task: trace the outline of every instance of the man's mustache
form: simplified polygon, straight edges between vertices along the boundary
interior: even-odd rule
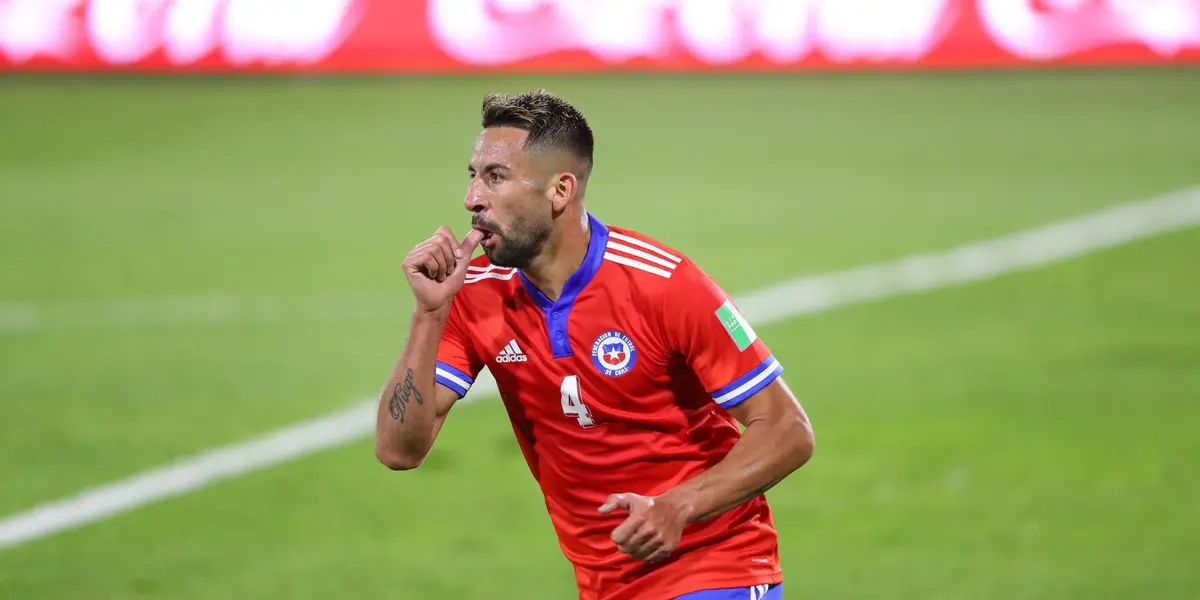
[[[501,230],[499,226],[478,216],[472,218],[471,224],[473,228],[477,228],[495,234],[500,234]]]

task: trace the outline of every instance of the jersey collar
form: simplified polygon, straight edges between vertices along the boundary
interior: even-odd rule
[[[609,234],[607,227],[592,214],[588,213],[590,234],[588,248],[582,264],[567,280],[560,296],[556,301],[552,301],[529,281],[521,270],[516,270],[526,290],[546,315],[551,337],[550,342],[556,358],[571,356],[569,340],[566,334],[567,317],[578,296],[597,273],[603,262]]]

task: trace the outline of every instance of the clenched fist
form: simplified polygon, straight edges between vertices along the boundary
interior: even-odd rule
[[[649,497],[631,493],[611,494],[599,509],[600,514],[609,514],[617,510],[628,511],[628,517],[612,533],[611,538],[621,551],[635,559],[653,563],[668,558],[680,542],[687,520],[683,510],[663,496]]]
[[[455,294],[461,289],[472,254],[484,235],[479,229],[472,229],[460,244],[448,227],[442,226],[433,236],[419,244],[407,255],[403,263],[405,275],[416,300],[417,308],[422,311],[433,312],[448,309]]]

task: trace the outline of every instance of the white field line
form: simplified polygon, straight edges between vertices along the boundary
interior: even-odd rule
[[[792,279],[736,298],[749,321],[758,326],[855,303],[969,283],[1034,268],[1200,223],[1200,186],[1144,201],[1122,204],[1093,213],[995,239],[833,273]],[[374,430],[375,402],[373,398],[326,416],[279,429],[251,440],[210,450],[67,498],[43,504],[0,520],[0,548],[10,547],[131,510],[152,502],[193,491],[222,480],[296,459],[368,436]],[[496,392],[494,380],[483,372],[464,402],[490,397]]]

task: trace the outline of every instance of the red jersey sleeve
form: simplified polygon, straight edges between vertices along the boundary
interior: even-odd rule
[[[457,296],[452,305],[450,314],[440,339],[437,356],[435,375],[436,382],[452,390],[461,398],[466,395],[484,365],[473,350],[473,346],[470,342],[461,312],[462,304]]]
[[[723,408],[729,408],[744,401],[768,385],[782,373],[783,368],[725,292],[699,267],[686,258],[675,271],[669,282],[665,296],[664,317],[668,337],[674,350],[680,353],[715,402]]]

